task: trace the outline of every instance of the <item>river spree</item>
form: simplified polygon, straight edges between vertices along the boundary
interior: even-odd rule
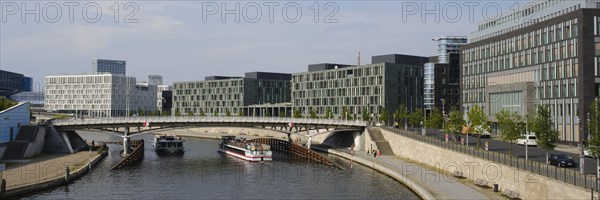
[[[247,162],[218,152],[218,140],[193,138],[185,138],[185,154],[181,156],[158,156],[152,148],[152,135],[144,134],[132,137],[132,139],[145,139],[145,158],[140,165],[113,171],[109,168],[120,160],[119,152],[122,148],[118,145],[110,145],[110,155],[104,160],[89,174],[67,186],[57,188],[25,197],[32,199],[131,199],[286,199],[387,199],[418,199],[418,196],[405,186],[390,177],[355,163],[350,171],[350,163],[344,160],[336,160],[348,169],[343,170],[308,162],[301,159],[292,159],[275,153],[273,162]],[[122,138],[107,133],[80,131],[80,135],[85,139],[99,141],[118,141]]]

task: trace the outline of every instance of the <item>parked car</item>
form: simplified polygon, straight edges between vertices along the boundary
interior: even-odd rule
[[[537,146],[537,137],[534,135],[524,135],[517,139],[516,143],[519,145],[521,145],[526,146],[524,145],[531,146]]]
[[[553,165],[560,167],[574,167],[577,165],[571,156],[570,156],[566,154],[550,154],[548,160],[548,164]]]

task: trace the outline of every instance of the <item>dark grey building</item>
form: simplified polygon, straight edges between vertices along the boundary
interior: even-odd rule
[[[92,72],[95,73],[109,73],[113,74],[126,75],[126,61],[118,60],[97,59],[92,61]]]
[[[345,116],[360,116],[365,109],[370,113],[377,115],[381,114],[384,108],[391,114],[402,103],[412,110],[423,106],[423,65],[429,61],[427,57],[393,54],[390,55],[376,56],[372,58],[373,64],[354,66],[345,66],[334,64],[321,64],[320,70],[316,70],[318,65],[309,65],[309,72],[296,73],[292,75],[292,107],[305,115],[309,115],[312,109],[318,116],[325,116],[329,110],[337,117]]]
[[[469,43],[461,48],[461,99],[462,109],[467,110],[475,104],[482,106],[492,121],[496,121],[494,114],[502,110],[506,110],[523,115],[534,112],[534,106],[541,104],[548,105],[559,133],[559,139],[565,141],[582,141],[586,123],[586,114],[592,101],[599,96],[600,90],[600,7],[599,1],[571,0],[573,1],[540,1],[530,8],[518,11],[496,20],[482,22],[477,31],[470,36]]]
[[[251,115],[257,112],[251,113],[248,107],[251,105],[262,104],[271,104],[288,102],[291,100],[290,93],[290,74],[263,72],[249,72],[243,77],[213,76],[207,77],[202,81],[178,82],[174,83],[173,98],[173,109],[183,114],[188,113],[198,114],[202,112],[209,116],[214,115],[226,115],[228,111],[232,115],[237,115],[241,112],[245,115]]]
[[[7,98],[11,95],[23,90],[24,87],[23,84],[25,82],[23,74],[16,73],[2,70],[0,70],[0,96],[3,96]]]

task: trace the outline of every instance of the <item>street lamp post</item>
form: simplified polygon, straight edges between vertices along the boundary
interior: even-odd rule
[[[525,144],[525,159],[527,162],[528,158],[528,152],[529,140],[528,123],[528,113],[525,113],[526,127]]]

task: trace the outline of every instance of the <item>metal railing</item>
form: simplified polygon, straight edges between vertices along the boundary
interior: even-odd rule
[[[599,179],[597,179],[595,175],[589,174],[582,174],[575,170],[554,166],[539,162],[528,160],[502,153],[491,151],[486,151],[483,149],[472,146],[467,146],[460,144],[445,141],[444,139],[435,137],[421,135],[420,130],[418,133],[387,127],[381,127],[383,130],[411,138],[415,140],[437,146],[445,149],[490,161],[494,163],[500,164],[526,171],[531,173],[540,175],[587,189],[592,189],[598,192],[599,191]],[[528,180],[528,177],[522,177],[525,182],[531,182],[540,181],[534,179]]]
[[[345,126],[364,127],[367,125],[367,121],[357,120],[333,119],[303,118],[292,118],[270,117],[241,117],[233,116],[229,117],[199,116],[146,116],[142,117],[121,117],[99,118],[88,118],[80,119],[82,118],[64,119],[56,120],[51,123],[55,126],[65,126],[88,125],[99,125],[122,124],[140,124],[148,121],[150,124],[157,123],[234,123],[271,123],[284,124],[291,123],[301,125],[305,124],[320,125]]]

